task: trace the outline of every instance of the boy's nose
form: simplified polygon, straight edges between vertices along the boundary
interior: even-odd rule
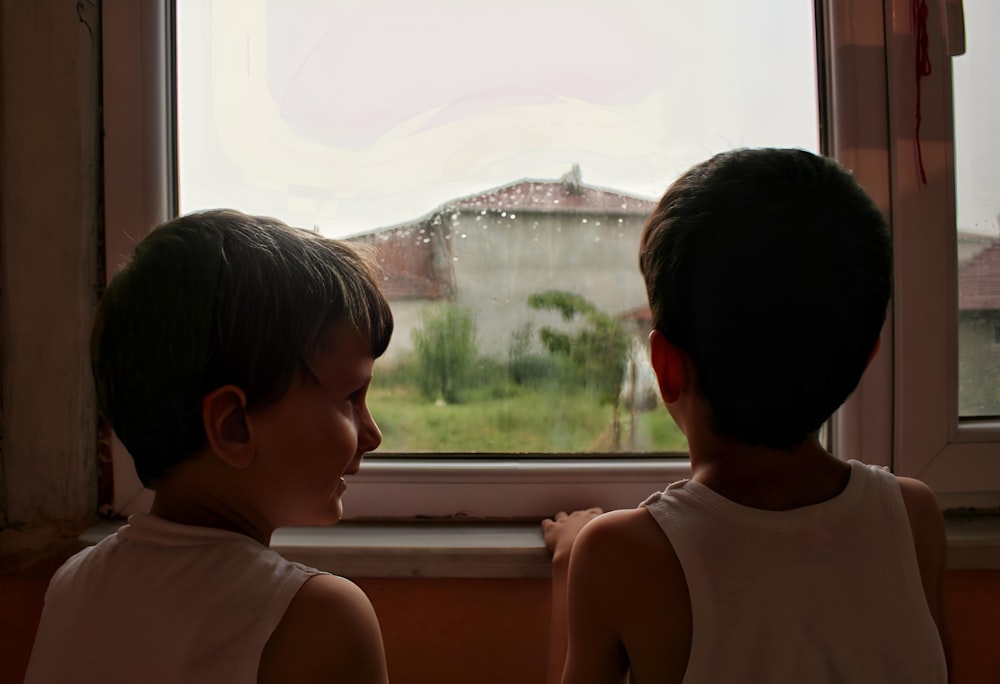
[[[382,434],[371,414],[367,412],[367,419],[362,429],[362,433],[359,437],[359,451],[364,453],[376,450],[380,445],[382,441]]]

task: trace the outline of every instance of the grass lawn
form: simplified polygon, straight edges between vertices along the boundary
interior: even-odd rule
[[[446,404],[428,401],[414,386],[402,384],[381,387],[376,381],[368,393],[368,404],[383,433],[382,452],[612,452],[612,410],[610,406],[600,404],[595,396],[582,390],[566,391],[553,387],[532,388],[514,385],[485,385],[470,389],[460,403]],[[686,440],[661,404],[651,411],[638,414],[634,450],[630,437],[630,416],[626,410],[622,417],[622,451],[687,451]]]

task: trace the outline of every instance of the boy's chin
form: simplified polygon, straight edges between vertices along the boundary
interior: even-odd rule
[[[287,523],[286,526],[315,527],[323,527],[335,525],[340,521],[343,515],[343,511],[339,502],[334,506],[333,504],[328,510],[299,516],[297,520]]]
[[[329,526],[339,523],[343,516],[343,508],[339,496],[338,496],[336,501],[331,510],[325,511],[321,518],[321,522],[316,523],[317,525],[324,526]]]

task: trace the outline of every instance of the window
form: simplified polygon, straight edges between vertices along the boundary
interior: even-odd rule
[[[1000,136],[993,122],[1000,113],[1000,106],[987,95],[1000,77],[1000,51],[989,29],[1000,24],[1000,14],[995,3],[967,0],[965,6],[967,32],[964,53],[953,57],[956,201],[956,222],[958,245],[958,297],[959,417],[1000,418],[1000,325],[1000,249],[997,243],[1000,232],[1000,185],[995,161],[1000,153]]]
[[[177,131],[179,212],[226,205],[376,246],[385,269],[384,284],[397,318],[397,331],[373,383],[370,402],[384,432],[386,453],[625,453],[686,451],[686,441],[659,402],[645,341],[651,326],[643,283],[637,272],[637,246],[644,222],[668,183],[690,165],[731,146],[779,145],[817,150],[819,137],[814,30],[810,6],[784,0],[749,5],[738,0],[712,5],[643,0],[583,4],[568,0],[454,1],[355,3],[177,1]]]
[[[995,64],[989,32],[1000,20],[993,3],[966,1],[964,19],[962,3],[945,0],[929,3],[926,19],[914,13],[915,3],[893,0],[882,9],[853,2],[854,23],[884,21],[884,33],[859,42],[858,59],[884,45],[886,83],[858,85],[858,96],[884,102],[888,123],[883,144],[875,125],[854,132],[854,150],[849,153],[860,161],[859,168],[889,199],[896,246],[896,290],[892,314],[892,366],[884,365],[867,379],[845,422],[860,453],[891,445],[895,472],[920,478],[932,485],[944,507],[996,507],[1000,482],[996,457],[1000,428],[994,419],[960,410],[963,365],[970,362],[970,339],[964,332],[960,343],[961,309],[959,282],[971,251],[986,245],[971,245],[964,217],[973,215],[961,199],[966,191],[960,189],[956,222],[956,174],[959,187],[992,182],[981,166],[963,173],[964,158],[991,149],[990,130],[963,123],[963,112],[974,112],[973,121],[993,107],[985,92],[975,93],[969,77],[983,78],[981,70]],[[977,193],[973,196],[996,207],[996,199]],[[917,36],[926,30],[926,56]],[[915,72],[915,63],[928,67]]]
[[[896,295],[880,354],[857,392],[835,418],[831,436],[836,453],[886,465],[931,481],[947,504],[991,502],[1000,480],[986,455],[1000,434],[988,419],[958,421],[957,261],[952,158],[949,51],[962,36],[958,3],[933,0],[928,17],[931,72],[920,80],[921,130],[916,147],[916,33],[910,0],[829,0],[812,9],[796,1],[717,8],[699,25],[697,3],[651,0],[585,8],[602,16],[599,33],[586,33],[583,7],[560,10],[551,3],[490,5],[488,20],[468,14],[473,3],[457,3],[431,13],[429,3],[407,3],[405,12],[383,14],[379,28],[387,37],[397,23],[408,29],[397,39],[379,41],[377,54],[351,41],[369,22],[355,6],[349,21],[305,20],[298,3],[178,3],[178,164],[174,167],[157,106],[156,79],[107,80],[109,261],[129,251],[116,226],[150,225],[167,217],[173,168],[177,168],[180,210],[228,204],[324,232],[387,245],[401,326],[392,345],[401,354],[415,349],[412,331],[445,308],[424,309],[443,289],[474,315],[477,328],[506,333],[490,336],[495,360],[506,373],[519,350],[528,365],[542,352],[538,329],[558,326],[558,316],[526,305],[527,296],[552,288],[550,282],[532,284],[505,264],[541,259],[549,273],[568,248],[540,249],[570,229],[556,220],[551,229],[527,223],[523,200],[594,195],[622,201],[624,214],[603,205],[570,215],[575,233],[600,244],[610,261],[596,270],[611,284],[577,293],[622,324],[641,316],[641,300],[609,274],[626,273],[637,284],[633,258],[616,272],[614,227],[643,210],[681,170],[719,150],[742,145],[789,145],[824,150],[850,167],[891,218],[897,245]],[[358,517],[407,515],[537,516],[582,505],[630,506],[688,469],[685,459],[664,459],[662,444],[632,448],[628,425],[622,429],[623,452],[590,454],[573,441],[521,448],[495,440],[473,455],[439,439],[370,458],[352,486],[348,513]],[[174,15],[160,1],[146,0],[131,8],[106,7],[105,15],[127,14],[141,39],[126,46],[141,53],[113,64],[141,64],[162,83],[172,83],[171,42],[162,38]],[[460,251],[477,229],[492,257],[505,259],[495,285],[471,305],[454,292],[473,292],[476,278],[461,280],[461,267],[485,268],[474,252]],[[368,109],[337,109],[335,96],[358,86],[365,68],[375,69],[380,89],[361,99]],[[487,127],[464,135],[442,161],[427,161],[450,143],[444,133],[470,118]],[[488,241],[501,229],[520,224],[540,242]],[[676,117],[685,108],[711,127],[681,135]],[[186,52],[184,31],[221,41],[200,43],[210,54]],[[134,491],[122,466],[115,497],[121,507]],[[776,71],[758,61],[770,45],[786,56]],[[476,78],[464,82],[456,64],[481,58]],[[203,65],[195,86],[185,85],[185,59]],[[484,303],[494,296],[509,307],[498,323]],[[357,47],[324,70],[320,65],[342,45]],[[753,113],[726,124],[719,112],[745,107]],[[392,260],[408,245],[424,256],[401,264]],[[350,168],[357,184],[333,177],[336,167]],[[464,21],[439,36],[433,32],[455,16]],[[446,239],[453,251],[417,251]],[[344,137],[349,125],[360,125],[367,138]],[[277,45],[290,46],[293,58],[274,58]],[[728,31],[726,39],[705,40],[706,31]],[[554,77],[573,88],[546,91]],[[376,415],[387,430],[386,450],[393,437],[386,417]],[[402,151],[415,151],[422,163],[403,160]],[[929,182],[919,180],[918,148]],[[767,127],[755,131],[753,120],[763,113]],[[661,103],[643,114],[643,97]],[[403,58],[386,57],[396,45],[404,47]],[[427,58],[437,78],[423,80]],[[406,95],[401,105],[387,99],[400,91]],[[387,180],[401,169],[410,181]],[[208,92],[185,90],[211,81]],[[574,273],[553,282],[572,285]],[[215,123],[195,124],[194,113]],[[656,125],[632,138],[650,120]],[[613,304],[598,297],[611,290]],[[556,58],[541,52],[554,45]],[[542,65],[559,64],[555,75]]]

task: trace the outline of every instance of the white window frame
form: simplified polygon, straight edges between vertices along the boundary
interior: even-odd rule
[[[922,119],[921,146],[927,184],[921,182],[914,149],[913,122],[917,94],[913,68],[915,49],[912,39],[898,42],[890,56],[892,117],[897,134],[892,141],[892,169],[895,225],[901,226],[896,235],[897,267],[896,328],[898,337],[907,341],[896,348],[895,435],[898,471],[929,483],[945,507],[995,508],[1000,502],[1000,421],[958,418],[958,316],[954,141],[951,57],[965,50],[964,21],[961,0],[936,0],[929,4],[928,34],[932,73],[920,82]],[[886,12],[889,35],[903,33],[909,26],[908,2],[895,0]]]
[[[916,133],[917,85],[915,66],[917,48],[911,0],[832,0],[827,7],[835,54],[833,84],[844,91],[833,97],[842,115],[833,119],[832,154],[851,168],[890,218],[895,246],[895,293],[879,356],[861,386],[837,417],[840,454],[883,463],[878,454],[892,453],[891,465],[895,473],[918,478],[931,485],[944,508],[996,508],[1000,503],[1000,421],[958,418],[958,318],[953,109],[951,57],[964,51],[964,21],[961,0],[928,0],[929,59],[933,70],[919,82],[921,121],[918,149]],[[927,182],[922,181],[918,162],[921,156]],[[865,103],[864,110],[850,105],[851,100]]]
[[[1000,459],[992,455],[1000,441],[1000,423],[957,420],[957,361],[957,319],[954,187],[947,11],[952,13],[950,44],[954,47],[962,36],[953,17],[961,15],[960,1],[929,0],[933,73],[921,82],[923,123],[920,141],[929,184],[920,184],[912,132],[915,107],[914,42],[910,0],[825,0],[817,18],[827,66],[820,79],[830,129],[824,132],[827,152],[851,169],[891,220],[896,250],[895,294],[882,339],[882,348],[856,391],[832,421],[832,445],[838,456],[891,466],[897,473],[921,478],[933,486],[945,506],[995,506],[1000,500]],[[414,517],[537,518],[558,510],[597,505],[607,508],[631,507],[669,482],[689,475],[687,458],[639,457],[570,459],[509,454],[479,457],[370,456],[349,484],[347,511],[350,518]],[[169,0],[104,0],[105,33],[106,201],[106,245],[109,276],[130,251],[136,227],[150,227],[170,217],[173,182],[167,83],[172,83],[172,47],[164,37],[173,12]],[[116,459],[116,506],[123,514],[146,506],[148,496],[135,497],[138,480]]]

